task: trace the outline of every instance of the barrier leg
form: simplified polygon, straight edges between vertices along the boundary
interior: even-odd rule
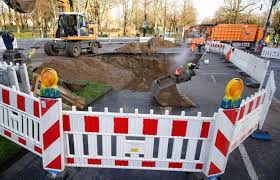
[[[258,129],[249,136],[254,139],[268,141],[272,140],[272,136],[267,132],[269,131],[265,131],[263,130]]]
[[[207,178],[210,180],[223,180],[223,179],[221,175],[216,175],[218,176],[214,176]]]
[[[263,100],[262,111],[261,110],[262,117],[259,123],[259,129],[254,132],[250,137],[259,140],[272,140],[272,138],[270,134],[266,131],[261,130],[263,126],[267,114],[272,101],[272,99],[274,95],[276,88],[274,78],[274,73],[275,72],[271,71],[266,87],[266,92],[265,96]]]

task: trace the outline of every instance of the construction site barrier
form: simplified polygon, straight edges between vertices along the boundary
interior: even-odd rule
[[[276,48],[264,47],[262,51],[261,57],[276,59],[280,59],[280,48]]]
[[[36,98],[31,94],[25,94],[8,86],[0,85],[0,134],[6,138],[42,157],[43,163],[43,168],[54,174],[63,171],[67,166],[82,167],[119,168],[195,172],[201,172],[210,177],[222,175],[225,169],[229,154],[247,137],[255,130],[262,127],[275,90],[274,74],[272,72],[265,88],[242,101],[240,108],[230,109],[220,109],[210,117],[204,117],[200,111],[196,116],[186,116],[184,111],[179,115],[170,115],[167,110],[164,115],[154,114],[152,109],[149,114],[140,114],[137,109],[132,113],[124,113],[122,108],[119,112],[109,112],[107,107],[103,112],[93,112],[91,107],[86,111],[76,111],[75,107],[70,111],[63,111],[61,99]]]
[[[229,61],[231,62],[240,69],[245,72],[254,79],[258,82],[260,83],[260,90],[264,82],[266,76],[270,61],[261,58],[251,54],[230,46],[230,45],[223,43],[211,41],[212,42],[208,42],[207,47],[207,51],[210,52],[225,55],[231,50],[229,49],[235,49],[231,51]]]
[[[2,51],[6,50],[6,46],[5,45],[2,37],[0,35],[0,51]],[[15,38],[13,42],[13,46],[15,49],[18,48],[17,39]]]
[[[3,84],[7,86],[13,87],[18,90],[25,93],[29,94],[31,91],[28,74],[27,72],[27,68],[26,64],[19,64],[13,65],[13,63],[8,64],[5,62],[0,62],[0,84]]]
[[[40,127],[42,122],[40,118],[41,117],[40,108],[40,100],[31,94],[29,95],[22,93],[17,90],[7,87],[0,85],[0,130],[0,134],[10,140],[14,142],[32,152],[42,157],[42,143]]]
[[[225,45],[228,45],[224,43],[220,43],[219,41],[209,41],[207,42],[206,43],[206,50],[209,52],[220,54],[223,54],[224,53]]]

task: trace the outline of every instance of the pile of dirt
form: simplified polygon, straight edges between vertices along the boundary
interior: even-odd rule
[[[152,48],[151,49],[148,45],[148,43],[129,43],[115,50],[118,52],[125,53],[144,53],[150,55],[155,53],[156,51],[156,49]]]
[[[49,63],[44,63],[38,71],[38,74],[43,67],[49,67],[54,69],[58,72],[59,77],[65,80],[88,80],[93,81],[99,83],[104,83],[111,84],[114,89],[127,89],[141,91],[149,91],[153,80],[167,73],[170,65],[168,60],[163,58],[152,58],[148,56],[124,55],[112,54],[114,55],[104,55],[93,57],[82,56],[78,58],[74,59],[73,58],[61,57],[58,59],[53,56]]]
[[[163,39],[159,37],[154,37],[156,38],[152,38],[146,43],[130,43],[126,44],[123,46],[115,50],[118,52],[123,53],[144,53],[150,55],[155,54],[157,48],[175,48],[176,46],[175,44],[169,41]]]
[[[110,64],[101,61],[92,57],[88,57],[82,56],[77,59],[70,58],[64,57],[60,57],[59,59],[52,57],[51,61],[42,65],[37,71],[40,72],[43,68],[47,67],[55,69],[57,72],[59,77],[65,80],[88,80],[93,81],[99,83],[103,83],[110,84],[116,89],[121,89],[134,79],[135,74],[134,76],[133,72],[124,69],[120,69]]]
[[[148,43],[151,47],[158,48],[175,48],[176,46],[175,44],[169,41],[165,40],[163,40],[163,39],[159,37],[157,37],[150,39],[148,42]]]
[[[139,56],[141,55],[135,56],[129,55],[125,56],[114,55],[112,56],[100,56],[102,62],[112,65],[120,69],[124,69],[129,71],[133,73],[135,75],[134,76],[133,80],[129,82],[125,88],[126,89],[141,91],[149,91],[152,83],[154,79],[156,79],[168,73],[170,73],[169,71],[171,64],[170,66],[171,61],[168,60],[163,58],[157,58],[153,57],[153,58],[146,56]]]

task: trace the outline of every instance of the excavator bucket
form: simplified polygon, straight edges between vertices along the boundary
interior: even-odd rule
[[[184,95],[180,94],[177,88],[177,84],[184,83],[192,78],[190,77],[187,78],[186,74],[181,77],[180,78],[179,82],[177,82],[176,77],[173,75],[167,75],[153,81],[151,88],[152,95],[161,106],[166,107],[189,107],[196,106],[190,98]],[[193,57],[188,57],[188,61],[186,62],[191,62],[196,64],[198,68],[198,66],[201,60],[205,54],[199,53],[200,54],[195,54],[191,56]]]
[[[151,89],[152,95],[161,106],[166,107],[191,107],[196,105],[191,101],[192,100],[188,97],[180,94],[179,93],[177,89],[176,79],[174,76],[170,75],[167,75],[153,81]],[[181,80],[184,81],[185,83],[185,80]]]
[[[34,8],[36,1],[37,0],[4,0],[5,3],[11,8],[18,12],[23,13],[30,13]]]

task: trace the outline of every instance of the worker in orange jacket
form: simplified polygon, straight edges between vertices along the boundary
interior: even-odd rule
[[[178,67],[177,67],[175,71],[176,82],[179,83],[180,79],[181,75],[182,77],[183,70],[183,66],[182,65]]]
[[[197,45],[198,40],[195,36],[194,38],[192,38],[191,47],[193,54],[195,52]]]
[[[201,52],[201,49],[205,42],[205,38],[202,36],[197,40],[198,48],[199,52]]]

